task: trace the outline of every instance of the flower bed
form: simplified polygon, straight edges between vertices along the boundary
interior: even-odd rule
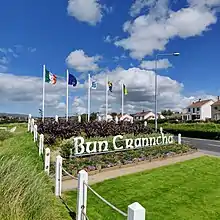
[[[189,152],[196,149],[196,148],[185,145],[172,144],[172,145],[155,146],[151,147],[142,148],[134,150],[104,154],[99,155],[95,155],[83,157],[77,157],[65,159],[63,162],[63,166],[67,171],[73,175],[77,174],[79,170],[84,169],[89,172],[97,170],[119,166],[129,164],[135,164],[142,161],[147,161],[158,158],[165,158],[170,155],[178,155]]]

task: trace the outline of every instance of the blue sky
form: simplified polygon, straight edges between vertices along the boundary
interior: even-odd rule
[[[102,111],[105,103],[104,84],[104,75],[106,71],[115,86],[114,94],[110,94],[109,103],[109,111],[120,111],[120,87],[116,84],[119,79],[124,81],[130,92],[125,99],[125,111],[132,112],[144,109],[149,110],[153,108],[153,84],[154,71],[148,69],[153,65],[144,61],[154,61],[156,53],[167,53],[178,51],[182,55],[178,57],[164,56],[159,59],[167,59],[158,71],[161,76],[159,92],[161,96],[159,102],[160,110],[165,108],[180,109],[195,99],[209,97],[213,98],[219,94],[218,71],[218,53],[220,45],[217,39],[220,35],[219,11],[220,1],[216,0],[207,1],[203,0],[174,1],[162,0],[155,1],[139,0],[128,0],[124,1],[112,0],[79,0],[61,1],[43,0],[33,1],[21,0],[13,3],[13,8],[10,1],[1,2],[0,13],[1,40],[0,45],[0,82],[3,81],[0,90],[1,101],[0,111],[28,113],[37,114],[41,104],[42,85],[41,81],[42,73],[42,65],[46,63],[47,69],[60,76],[65,76],[66,67],[80,80],[78,87],[70,90],[70,113],[86,111],[86,76],[89,71],[97,79],[100,84],[99,88],[94,93],[92,101],[92,111]],[[58,78],[57,86],[48,85],[47,93],[48,101],[46,115],[65,115],[65,89],[64,82]],[[167,61],[171,67],[167,68]],[[14,78],[18,83],[12,82]],[[74,57],[70,57],[71,52]],[[26,97],[27,93],[31,97]],[[174,99],[173,94],[177,95]]]

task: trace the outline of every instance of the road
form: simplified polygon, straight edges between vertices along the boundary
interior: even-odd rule
[[[213,155],[218,156],[220,156],[220,141],[215,140],[203,139],[192,138],[182,137],[182,143],[184,143],[192,145],[199,149],[202,152]]]

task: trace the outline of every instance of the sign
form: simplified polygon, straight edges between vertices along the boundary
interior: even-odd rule
[[[113,152],[127,150],[131,150],[141,148],[154,146],[165,145],[174,143],[174,137],[173,135],[167,136],[163,134],[159,135],[161,136],[156,136],[139,138],[131,139],[133,138],[124,139],[123,135],[120,135],[114,136],[112,141],[113,147]],[[75,156],[81,156],[91,154],[96,154],[112,152],[112,146],[110,150],[109,148],[109,144],[107,140],[89,142],[85,142],[85,139],[82,137],[77,137],[73,139],[74,145],[74,152]]]

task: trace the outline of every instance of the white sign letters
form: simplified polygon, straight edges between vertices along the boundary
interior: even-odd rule
[[[141,148],[161,145],[165,145],[174,143],[174,139],[172,135],[166,137],[163,133],[159,136],[139,138],[131,139],[133,138],[127,139],[123,139],[123,135],[118,135],[113,137],[112,143],[113,145],[113,149],[109,149],[109,144],[106,140],[89,142],[85,142],[85,139],[82,137],[78,137],[74,138],[74,142],[75,156],[79,155],[78,156],[86,154],[94,154],[107,152],[110,150],[118,151]]]

